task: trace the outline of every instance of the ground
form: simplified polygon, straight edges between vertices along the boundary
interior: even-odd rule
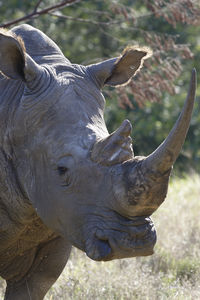
[[[106,300],[160,300],[171,299],[186,300],[200,299],[200,220],[199,216],[200,206],[200,177],[194,174],[181,179],[172,177],[167,199],[157,212],[152,216],[157,229],[158,239],[154,255],[150,257],[126,259],[109,262],[95,262],[87,258],[85,254],[78,250],[74,249],[65,270],[46,296],[44,300]],[[0,299],[2,299],[5,285],[0,278]]]

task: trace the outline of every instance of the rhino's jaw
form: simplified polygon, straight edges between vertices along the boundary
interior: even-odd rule
[[[99,261],[105,261],[122,258],[141,256],[145,256],[152,255],[154,246],[156,242],[156,232],[153,223],[150,218],[140,217],[133,218],[132,220],[120,217],[121,221],[119,226],[116,229],[114,224],[113,227],[106,229],[105,226],[100,227],[96,228],[91,231],[89,236],[86,241],[85,247],[85,251],[88,257],[94,260]]]

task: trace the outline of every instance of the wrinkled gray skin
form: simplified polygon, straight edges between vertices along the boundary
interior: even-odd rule
[[[0,33],[0,100],[1,131],[0,166],[0,274],[7,282],[5,299],[20,300],[30,299],[35,300],[42,299],[48,290],[61,273],[67,261],[72,244],[85,252],[93,260],[109,260],[117,258],[151,255],[156,239],[155,229],[149,217],[165,199],[171,167],[180,151],[187,132],[191,116],[195,91],[195,71],[192,76],[189,93],[181,115],[168,137],[158,149],[147,157],[134,157],[131,139],[131,124],[127,119],[113,134],[109,135],[103,117],[105,101],[101,91],[105,84],[114,86],[126,83],[142,65],[143,60],[148,56],[146,50],[130,48],[126,49],[121,57],[85,67],[71,64],[63,55],[59,48],[50,39],[37,29],[27,25],[14,27],[13,32],[21,36],[25,43],[26,53],[21,42],[13,33],[4,31]]]

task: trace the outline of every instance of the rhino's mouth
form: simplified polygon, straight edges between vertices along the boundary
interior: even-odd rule
[[[93,239],[88,239],[86,245],[86,252],[87,256],[94,260],[98,261],[103,260],[111,260],[112,254],[112,249],[109,243],[109,240],[105,239],[99,239],[95,237],[91,238]]]
[[[156,232],[153,223],[150,218],[136,217],[130,220],[125,218],[121,217],[121,221],[116,227],[114,221],[111,227],[105,229],[105,223],[100,230],[100,227],[96,228],[91,231],[92,235],[89,236],[87,240],[85,245],[85,249],[87,256],[94,260],[99,261],[106,261],[114,259],[131,257],[140,256],[145,256],[153,254],[153,249],[156,242]]]

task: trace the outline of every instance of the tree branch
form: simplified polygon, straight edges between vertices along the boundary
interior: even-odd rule
[[[109,26],[115,24],[119,24],[123,22],[124,22],[124,20],[110,21],[105,22],[97,21],[90,19],[85,19],[77,17],[75,17],[64,15],[60,13],[54,13],[50,12],[49,14],[56,17],[61,18],[68,20],[76,21],[79,22],[90,23],[94,25],[104,25]]]
[[[54,11],[54,10],[63,8],[69,6],[70,6],[77,3],[83,1],[81,0],[66,0],[59,3],[55,5],[50,6],[44,9],[38,10],[39,5],[41,4],[42,0],[39,0],[34,8],[34,9],[31,13],[26,15],[22,17],[6,23],[0,24],[0,27],[8,27],[10,26],[30,19],[39,17],[40,15],[47,14]]]
[[[36,13],[38,9],[38,8],[43,0],[39,0],[36,4],[34,10],[32,11]]]

